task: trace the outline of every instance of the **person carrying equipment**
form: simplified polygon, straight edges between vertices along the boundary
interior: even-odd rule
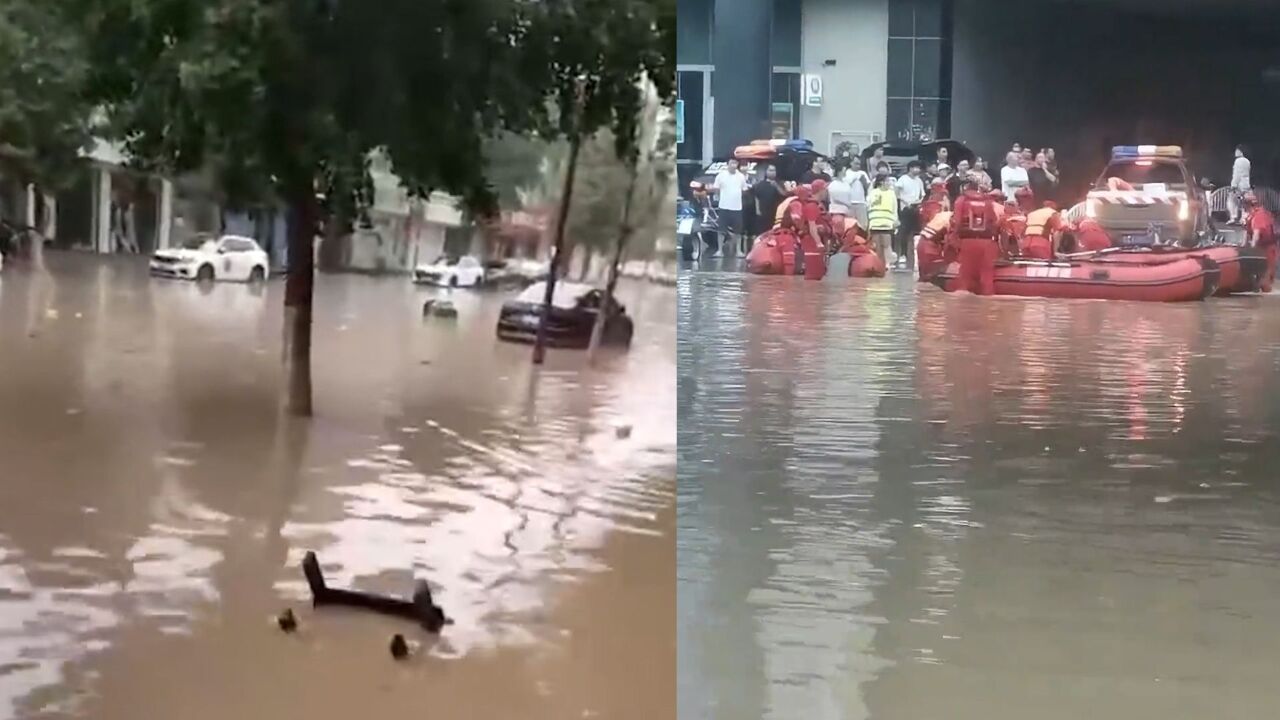
[[[993,200],[981,193],[977,178],[971,175],[963,182],[963,191],[951,218],[950,228],[960,242],[958,289],[967,290],[978,295],[994,295],[995,266],[999,256],[997,240],[999,228]]]
[[[1060,214],[1054,207],[1043,207],[1027,213],[1025,230],[1020,245],[1021,256],[1029,259],[1052,260],[1056,253],[1064,223]]]
[[[1278,250],[1274,227],[1274,219],[1271,213],[1261,205],[1258,196],[1250,190],[1243,193],[1242,201],[1247,213],[1245,224],[1248,244],[1265,252],[1267,266],[1260,287],[1261,292],[1271,293],[1277,266]]]

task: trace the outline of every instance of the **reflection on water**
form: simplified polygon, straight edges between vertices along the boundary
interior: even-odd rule
[[[0,290],[0,717],[187,718],[339,716],[359,712],[455,716],[465,707],[488,717],[669,717],[675,696],[671,670],[637,681],[633,667],[671,668],[672,593],[675,413],[673,295],[649,285],[624,287],[622,300],[638,321],[632,352],[605,357],[599,372],[583,372],[581,353],[552,352],[544,369],[532,370],[527,349],[493,340],[501,294],[455,293],[459,320],[422,319],[420,302],[432,293],[395,278],[323,277],[317,287],[315,363],[317,417],[306,423],[277,414],[281,289],[150,281],[137,261],[50,254],[51,276],[5,270]],[[393,619],[311,610],[297,561],[307,549],[316,549],[331,583],[407,595],[415,577],[426,578],[455,622],[438,641]],[[405,666],[392,665],[386,642],[395,631],[423,643],[423,653]],[[269,619],[287,604],[297,609],[303,630],[292,638],[274,629]]]
[[[1241,298],[1178,306],[983,298],[940,293],[901,277],[846,286],[724,273],[691,273],[678,286],[678,609],[680,718],[1077,718],[1089,714],[1130,718],[1260,717],[1271,714],[1277,696],[1268,668],[1280,663],[1280,605],[1280,480],[1280,305],[1275,298]]]

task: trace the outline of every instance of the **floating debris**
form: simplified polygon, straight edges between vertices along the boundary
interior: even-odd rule
[[[318,560],[314,552],[308,551],[303,560],[303,570],[313,596],[313,606],[338,605],[361,608],[416,621],[431,633],[439,633],[444,625],[451,622],[445,615],[443,609],[434,603],[430,589],[425,580],[419,580],[416,584],[414,593],[409,601],[358,591],[329,588],[325,582]]]
[[[296,617],[291,608],[287,608],[277,616],[277,623],[281,630],[288,634],[296,631],[298,625]]]
[[[407,658],[410,653],[410,649],[403,635],[399,634],[395,634],[392,639],[390,645],[390,651],[392,656],[397,660],[402,660]]]
[[[632,431],[632,426],[628,425],[617,426],[615,433],[617,438],[622,439],[630,438]]]

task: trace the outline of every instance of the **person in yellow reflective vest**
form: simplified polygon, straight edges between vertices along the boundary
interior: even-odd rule
[[[898,213],[898,200],[893,188],[894,182],[892,176],[878,176],[875,185],[868,198],[868,228],[872,245],[878,255],[888,264],[888,250],[892,239],[900,225]]]

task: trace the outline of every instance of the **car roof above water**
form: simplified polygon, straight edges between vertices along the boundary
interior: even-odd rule
[[[576,308],[579,300],[595,290],[592,286],[584,284],[561,281],[556,283],[552,301],[553,306],[565,309],[571,309]],[[520,302],[540,304],[544,300],[546,289],[546,281],[539,281],[529,286],[514,299]]]

